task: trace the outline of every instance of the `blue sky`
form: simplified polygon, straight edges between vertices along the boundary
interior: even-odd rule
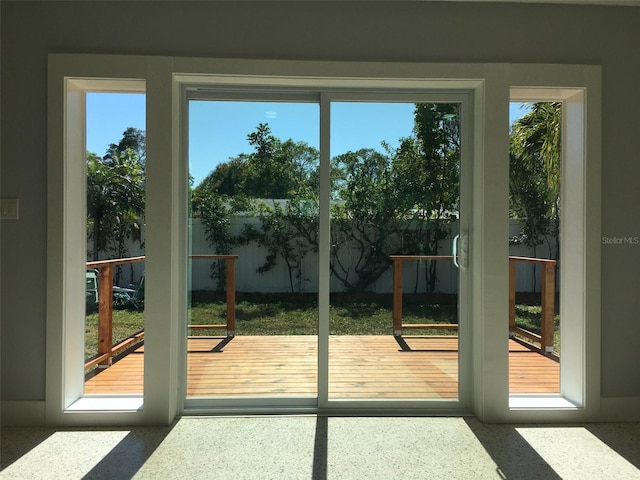
[[[317,104],[309,103],[191,101],[190,109],[189,153],[190,171],[196,185],[215,168],[216,164],[242,153],[249,153],[253,151],[246,138],[261,123],[268,123],[274,136],[283,139],[291,138],[297,141],[304,141],[317,148],[319,144],[319,108]],[[331,142],[331,156],[361,148],[379,148],[384,139],[393,147],[397,145],[399,138],[409,135],[413,126],[413,104],[391,103],[337,103],[332,105]],[[87,95],[87,150],[102,156],[110,143],[118,143],[123,133],[129,126],[145,130],[145,94],[103,94],[92,93]],[[511,121],[523,114],[525,110],[515,103],[510,106]]]
[[[195,186],[220,163],[225,162],[241,153],[250,153],[254,150],[247,140],[247,135],[253,132],[260,123],[266,123],[270,126],[272,135],[282,139],[292,138],[298,141],[304,141],[310,145],[317,148],[319,144],[319,109],[317,104],[307,103],[245,102],[230,102],[191,101],[189,107],[189,167]]]
[[[122,137],[124,131],[129,127],[134,127],[146,131],[145,106],[145,94],[137,94],[89,93],[86,97],[86,149],[90,152],[103,156],[111,143],[118,143]]]
[[[242,153],[251,153],[254,148],[247,143],[247,135],[255,130],[260,123],[268,123],[273,135],[284,140],[291,138],[296,141],[303,141],[315,148],[319,148],[319,104],[307,103],[196,101],[191,101],[190,106],[189,151],[190,171],[197,183],[214,169],[216,165]],[[381,143],[384,139],[393,146],[398,144],[398,139],[411,133],[413,125],[413,104],[396,104],[337,103],[332,105],[331,130],[331,156],[362,148],[381,148]]]

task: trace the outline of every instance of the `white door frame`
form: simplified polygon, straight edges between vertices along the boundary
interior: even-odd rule
[[[212,75],[221,84],[233,77],[236,86],[254,84],[258,78],[263,85],[321,85],[326,88],[349,85],[359,89],[376,88],[380,81],[394,88],[468,89],[474,92],[472,191],[474,208],[470,241],[472,348],[471,411],[483,421],[581,421],[598,419],[600,394],[600,66],[512,64],[460,64],[282,61],[69,54],[49,55],[48,136],[47,315],[47,375],[46,398],[42,409],[45,421],[50,425],[168,424],[182,412],[184,389],[182,382],[185,355],[183,337],[187,296],[181,289],[186,283],[186,239],[179,233],[186,222],[186,172],[180,147],[181,117],[181,84],[208,83]],[[506,328],[508,313],[508,108],[511,87],[565,89],[572,100],[579,91],[584,95],[570,112],[581,119],[582,137],[576,131],[571,158],[582,165],[582,206],[579,210],[582,237],[579,263],[584,276],[578,301],[583,329],[583,372],[581,384],[571,386],[571,392],[582,391],[582,402],[573,409],[510,409],[508,389],[508,354]],[[147,107],[147,292],[144,394],[142,408],[105,409],[104,399],[79,398],[74,386],[82,370],[69,353],[78,314],[77,286],[70,276],[82,271],[84,262],[72,260],[85,248],[74,213],[78,192],[72,185],[78,181],[72,158],[84,155],[67,133],[82,126],[80,115],[74,115],[69,87],[72,80],[82,94],[82,81],[100,79],[141,80],[146,83]],[[69,408],[78,399],[91,401],[74,411]]]
[[[265,82],[265,77],[254,77],[252,84],[246,77],[212,76],[200,77],[195,85],[181,84],[181,112],[187,117],[189,100],[240,101],[318,102],[320,109],[320,167],[319,270],[318,375],[317,398],[237,397],[186,398],[183,413],[296,412],[314,412],[351,414],[368,412],[391,413],[398,411],[421,413],[471,414],[471,342],[472,328],[469,322],[470,287],[471,270],[467,268],[467,248],[459,274],[459,347],[458,378],[459,394],[457,400],[423,399],[401,400],[360,399],[356,400],[329,399],[328,395],[330,274],[329,267],[330,226],[329,209],[330,187],[330,119],[332,102],[350,102],[456,103],[461,105],[460,213],[459,226],[462,244],[468,244],[471,227],[470,222],[473,152],[473,89],[460,87],[443,89],[442,83],[435,89],[432,82],[417,80],[405,87],[395,85],[395,80],[375,79],[364,90],[348,78],[316,79],[316,84],[296,78],[277,77]],[[182,162],[188,165],[188,123],[185,117],[181,122]],[[181,387],[186,391],[186,374]]]

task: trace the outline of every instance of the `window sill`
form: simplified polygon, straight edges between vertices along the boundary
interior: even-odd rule
[[[65,411],[66,413],[85,412],[92,412],[137,411],[141,411],[143,407],[143,395],[115,396],[109,396],[101,395],[99,396],[84,396],[80,398],[68,407]]]
[[[577,410],[582,408],[559,395],[511,395],[509,398],[509,408],[512,410]]]

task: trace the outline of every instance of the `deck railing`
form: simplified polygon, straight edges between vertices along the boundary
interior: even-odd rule
[[[188,325],[189,329],[226,329],[227,336],[231,337],[235,335],[236,324],[235,309],[235,262],[239,256],[237,255],[213,255],[200,254],[191,256],[192,259],[225,260],[226,266],[226,324]]]
[[[553,351],[555,304],[555,280],[556,260],[523,257],[509,256],[509,335],[518,334],[530,340],[540,343],[540,349],[544,352]],[[543,265],[541,296],[541,335],[521,328],[515,325],[515,317],[516,281],[515,272],[517,262],[537,263]],[[402,324],[402,288],[403,262],[407,261],[430,260],[436,261],[441,260],[452,260],[453,256],[421,255],[393,255],[389,257],[393,262],[393,327],[394,335],[401,335],[404,329],[458,329],[458,324]]]
[[[544,352],[553,351],[555,304],[555,274],[556,260],[509,256],[509,335],[517,334],[540,343],[540,349]],[[112,336],[113,316],[113,271],[115,266],[145,261],[145,256],[120,259],[87,262],[86,268],[98,270],[99,294],[98,313],[98,355],[85,363],[85,369],[98,365],[103,368],[111,365],[114,351],[122,350],[142,341],[144,336],[144,330],[114,345]],[[537,263],[543,265],[541,300],[541,335],[515,326],[515,271],[517,262]],[[453,256],[417,255],[394,255],[390,257],[393,262],[393,335],[401,335],[404,329],[458,329],[458,324],[402,324],[402,288],[403,262],[423,260],[452,260]],[[191,329],[226,329],[228,336],[234,336],[236,324],[235,313],[235,265],[238,255],[191,255],[192,259],[226,260],[226,324],[187,325]]]
[[[144,337],[144,330],[136,333],[114,345],[113,340],[113,275],[115,266],[141,262],[145,260],[145,256],[87,262],[85,268],[98,270],[98,354],[85,363],[85,369],[90,368],[97,365],[102,368],[108,367],[112,364],[114,352],[126,349],[143,341]],[[218,325],[187,325],[191,329],[226,329],[228,336],[235,336],[235,262],[239,255],[192,255],[191,259],[206,259],[217,260],[222,259],[226,261],[227,276],[226,283],[226,323]]]
[[[402,324],[402,298],[403,292],[402,288],[403,268],[404,261],[411,261],[434,260],[432,261],[447,260],[452,261],[454,256],[440,255],[392,255],[390,257],[393,262],[393,329],[394,335],[401,335],[404,329],[458,329],[458,324]]]
[[[554,346],[555,291],[556,260],[525,257],[509,256],[509,332],[510,336],[517,334],[540,344],[540,350],[545,353],[553,352]],[[516,314],[516,266],[517,262],[533,263],[542,265],[541,302],[541,333],[537,334],[516,326],[515,322]]]
[[[86,262],[86,269],[96,269],[98,272],[98,343],[97,347],[98,351],[97,356],[93,358],[85,363],[85,369],[90,368],[96,365],[103,368],[110,366],[112,362],[114,351],[122,350],[142,341],[144,335],[143,331],[139,332],[113,346],[113,275],[115,266],[141,262],[145,260],[144,256],[109,260]]]

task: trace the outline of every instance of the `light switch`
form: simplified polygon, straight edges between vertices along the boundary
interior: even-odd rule
[[[2,198],[0,201],[0,219],[19,219],[19,200],[16,198]]]

